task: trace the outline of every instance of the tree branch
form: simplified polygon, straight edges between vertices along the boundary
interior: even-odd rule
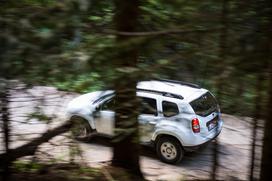
[[[162,35],[177,34],[181,34],[198,33],[205,33],[213,31],[213,32],[216,31],[220,30],[220,28],[212,28],[210,29],[204,29],[188,30],[174,29],[158,31],[140,32],[128,32],[118,31],[114,31],[108,30],[110,31],[106,31],[103,33],[110,34],[125,36],[157,36]]]
[[[2,164],[7,163],[3,160],[8,160],[11,162],[12,162],[21,157],[32,155],[34,155],[39,145],[43,144],[43,143],[47,142],[54,137],[64,133],[68,131],[71,127],[72,125],[72,121],[67,121],[62,125],[58,127],[43,134],[38,138],[37,138],[30,142],[17,148],[13,149],[10,150],[9,155],[5,154],[0,154],[0,160],[1,160],[0,164],[0,168],[2,168],[5,166]]]

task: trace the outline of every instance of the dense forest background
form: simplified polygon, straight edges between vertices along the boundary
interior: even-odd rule
[[[165,77],[197,83],[204,87],[215,90],[217,79],[227,79],[222,93],[222,109],[226,112],[252,116],[254,111],[254,97],[257,74],[267,72],[268,64],[267,57],[263,55],[268,52],[262,48],[266,37],[265,31],[269,31],[265,14],[268,8],[264,1],[258,2],[254,1],[245,3],[236,1],[208,1],[202,2],[190,1],[146,1],[141,3],[140,8],[139,23],[136,29],[142,33],[127,35],[135,38],[130,43],[139,49],[139,57],[137,68],[147,72],[142,78]],[[7,2],[3,1],[1,10],[2,16],[1,41],[5,46],[1,47],[1,56],[5,57],[5,61],[1,61],[1,72],[3,77],[21,78],[32,82],[53,85],[65,90],[71,90],[79,92],[87,92],[110,86],[108,82],[98,81],[114,73],[112,61],[119,47],[115,47],[114,40],[118,33],[114,31],[113,17],[115,12],[113,2],[85,1],[67,1],[62,2],[46,1],[33,1]],[[84,65],[88,63],[88,68]],[[119,45],[124,47],[128,45]]]
[[[271,80],[272,4],[270,0],[250,0],[246,1],[230,0],[209,0],[205,1],[189,0],[151,0],[143,1],[133,0],[129,1],[73,0],[60,1],[46,0],[0,0],[0,58],[1,122],[6,155],[1,158],[1,166],[4,176],[14,160],[25,155],[11,156],[17,152],[9,148],[10,121],[9,107],[11,92],[21,83],[26,88],[39,85],[53,86],[63,91],[83,93],[105,89],[114,89],[121,98],[124,94],[123,90],[127,87],[134,89],[137,81],[164,78],[186,81],[197,84],[210,90],[214,93],[220,104],[222,112],[234,115],[253,118],[252,127],[252,158],[250,179],[267,179],[271,168],[271,122],[269,122],[269,113],[272,94],[271,89],[272,85]],[[131,141],[138,135],[138,128],[122,141],[117,142],[114,146],[115,150],[114,164],[132,170],[141,177],[141,172],[138,167],[138,151],[129,160],[135,161],[123,163],[119,161],[123,159],[117,152],[123,147],[128,144],[132,150],[138,150],[138,145]],[[261,176],[253,175],[255,155],[256,130],[260,119],[265,120],[263,145],[261,171]],[[214,154],[214,163],[212,179],[216,181],[217,150],[215,145]],[[59,130],[45,139],[40,139],[38,144],[48,141],[49,137],[66,132]],[[137,102],[129,107],[123,107],[118,111],[127,110],[137,110]],[[128,115],[131,120],[135,119],[136,113],[128,111]],[[50,120],[44,115],[38,115],[40,120]],[[127,96],[133,96],[135,91],[127,90]],[[120,106],[130,98],[126,97],[120,101]],[[69,128],[70,124],[65,124],[63,128]],[[117,118],[120,122],[124,121],[121,117]],[[126,129],[120,124],[116,124],[121,128]]]

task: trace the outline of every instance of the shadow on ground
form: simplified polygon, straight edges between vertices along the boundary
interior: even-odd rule
[[[195,151],[191,152],[186,152],[182,162],[174,166],[182,166],[184,167],[192,165],[192,166],[196,165],[194,163],[190,164],[191,161],[192,163],[194,159],[197,160],[198,160],[197,164],[199,164],[199,159],[200,160],[204,162],[210,162],[212,153],[211,151],[213,143],[214,142],[210,142],[210,143],[204,145],[200,147]],[[84,141],[84,143],[89,144],[97,144],[102,146],[111,147],[112,147],[112,141],[111,143],[112,138],[107,136],[101,135],[93,135],[88,141]],[[159,159],[154,148],[152,146],[142,145],[141,146],[141,156],[145,156],[159,161]],[[218,146],[221,147],[221,145]]]

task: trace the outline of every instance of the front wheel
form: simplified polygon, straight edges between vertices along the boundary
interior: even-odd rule
[[[156,145],[156,150],[159,157],[162,161],[167,163],[174,164],[179,163],[182,159],[184,155],[184,152],[178,140],[174,138],[170,137],[162,137],[161,139],[160,137]]]
[[[85,141],[89,140],[90,136],[92,132],[92,129],[89,124],[88,121],[80,117],[74,117],[70,120],[72,120],[73,124],[71,131],[72,132],[72,136],[77,140],[81,141]]]

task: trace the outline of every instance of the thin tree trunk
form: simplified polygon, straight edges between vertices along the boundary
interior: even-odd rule
[[[272,72],[270,72],[269,88],[268,93],[269,98],[267,103],[266,112],[265,122],[264,131],[263,145],[262,154],[261,167],[261,171],[260,180],[264,181],[265,180],[269,180],[271,179],[272,161],[272,128],[271,113],[272,95]]]
[[[258,122],[258,121],[260,118],[261,107],[262,97],[261,90],[262,92],[263,75],[264,74],[260,73],[257,78],[256,87],[255,107],[255,111],[253,120],[252,135],[251,152],[251,162],[250,169],[249,180],[252,181],[254,180],[254,176],[255,160],[256,141],[257,130]]]
[[[5,148],[5,155],[6,153],[8,159],[0,161],[5,166],[1,168],[0,167],[1,176],[4,181],[9,180],[10,172],[10,163],[9,159],[10,155],[9,145],[10,141],[10,130],[9,125],[10,121],[9,112],[9,102],[8,85],[8,81],[5,79],[9,76],[7,76],[7,72],[1,70],[0,75],[0,99],[1,119],[1,125],[3,133],[3,141]],[[5,58],[6,53],[8,50],[8,41],[6,38],[0,37],[0,45],[1,43],[0,52],[0,62],[2,62],[6,61]],[[6,23],[0,23],[1,29],[0,33],[6,33],[7,29]],[[4,2],[0,2],[2,6],[5,6],[7,2],[3,1]]]
[[[116,93],[115,126],[115,135],[113,147],[113,158],[112,165],[121,167],[126,169],[134,175],[138,177],[143,178],[139,163],[139,146],[138,142],[139,138],[138,123],[138,101],[136,95],[136,88],[137,82],[136,78],[134,71],[137,65],[138,54],[137,47],[131,47],[130,43],[133,38],[126,36],[118,35],[116,40],[117,48],[119,44],[126,43],[128,47],[122,50],[118,49],[119,53],[115,63],[115,68],[119,70],[117,80],[116,78],[114,88]],[[125,0],[115,0],[116,12],[114,21],[115,21],[117,31],[122,32],[135,32],[137,27],[137,20],[139,12],[139,1],[137,0],[123,1]]]
[[[221,22],[222,26],[221,31],[219,42],[220,49],[219,50],[219,57],[221,62],[219,62],[220,66],[219,70],[223,70],[223,68],[226,68],[225,65],[226,54],[227,44],[228,23],[227,21],[228,13],[228,0],[223,0],[221,18]],[[216,179],[217,169],[219,164],[218,161],[218,139],[216,138],[214,142],[213,149],[213,162],[211,175],[211,179],[215,181]],[[220,104],[221,102],[222,96],[223,84],[225,77],[226,71],[223,71],[217,80],[216,85],[217,83],[217,97],[219,101]]]
[[[261,28],[263,28],[264,36],[265,37],[264,42],[263,50],[266,62],[267,62],[268,70],[268,79],[269,85],[267,93],[268,97],[265,113],[265,121],[264,132],[263,145],[262,152],[261,167],[260,180],[271,180],[272,160],[272,126],[271,115],[272,93],[272,65],[271,61],[272,57],[271,50],[272,52],[272,15],[271,17],[272,11],[272,1],[270,0],[266,0],[262,2],[264,5],[262,12],[263,12],[263,15],[266,19],[266,21],[262,21],[266,24]]]
[[[4,165],[3,170],[0,172],[4,172],[2,173],[3,179],[4,181],[9,180],[10,174],[10,163],[11,165],[10,158],[10,151],[9,147],[10,139],[10,130],[9,126],[10,122],[9,111],[8,105],[9,107],[9,96],[8,92],[7,85],[4,85],[4,89],[0,91],[2,92],[0,93],[1,109],[1,113],[2,125],[2,129],[4,134],[3,138],[3,142],[5,146],[5,152],[7,156],[7,159],[3,160],[1,160],[1,162],[3,161]],[[5,83],[3,84],[6,84],[6,80]]]

